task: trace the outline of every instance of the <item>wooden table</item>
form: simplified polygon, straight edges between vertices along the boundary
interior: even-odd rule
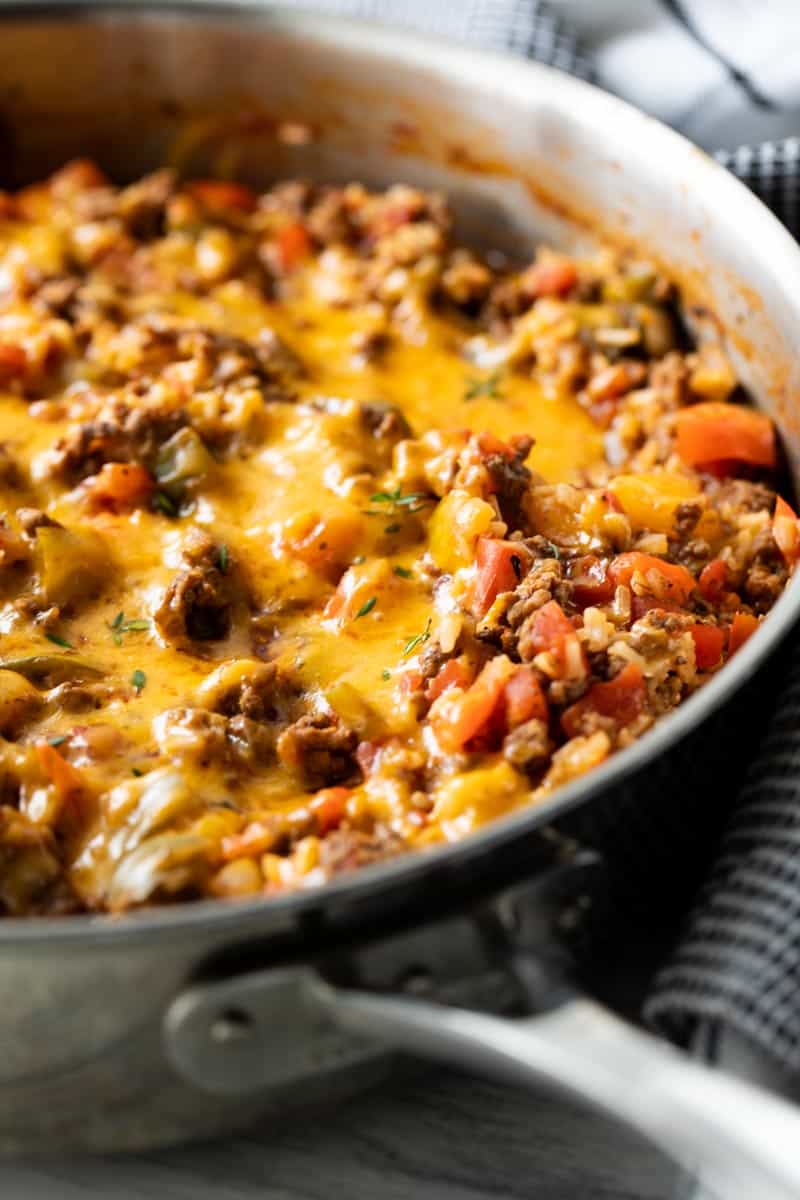
[[[302,1123],[267,1137],[254,1131],[235,1140],[127,1158],[39,1160],[0,1167],[1,1200],[429,1200],[672,1200],[676,1181],[673,1169],[654,1151],[606,1121],[551,1096],[529,1095],[425,1066],[407,1069],[378,1089],[360,1095],[333,1112],[308,1113]]]

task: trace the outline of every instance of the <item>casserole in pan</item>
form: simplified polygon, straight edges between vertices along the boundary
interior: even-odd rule
[[[278,972],[263,987],[281,1015],[281,1042],[263,1076],[257,1068],[261,977],[244,975],[231,990],[175,996],[190,976],[332,952],[336,944],[461,906],[533,871],[536,828],[580,804],[617,803],[614,789],[650,763],[680,791],[681,760],[661,758],[734,693],[793,622],[795,519],[764,496],[760,472],[776,465],[771,421],[730,401],[737,374],[779,431],[791,468],[796,461],[796,247],[740,186],[680,139],[586,86],[536,68],[369,28],[248,9],[50,8],[5,11],[1,54],[7,158],[5,233],[21,252],[10,262],[3,367],[13,398],[5,441],[23,429],[32,488],[5,533],[17,616],[3,637],[8,723],[24,806],[6,813],[8,846],[36,850],[3,877],[6,909],[67,916],[7,920],[0,931],[3,989],[14,1031],[4,1056],[4,1140],[140,1145],[230,1127],[302,1081],[303,1097],[370,1053],[319,1031],[331,1012],[402,1041],[399,1015]],[[68,910],[124,909],[195,894],[251,898],[91,918]],[[424,729],[415,762],[392,760],[393,719]],[[701,348],[690,351],[672,305],[668,279],[677,278]],[[339,874],[394,839],[428,849]],[[292,571],[280,607],[264,586],[268,560]],[[46,188],[30,186],[78,156],[129,187],[117,192],[89,165],[63,169]],[[607,1081],[589,1083],[561,1062],[566,1081],[608,1105]],[[271,181],[302,176],[333,184],[332,190],[269,188]],[[261,457],[248,506],[235,506],[255,446]],[[448,245],[437,188],[451,197],[458,228]],[[116,827],[92,825],[98,797],[112,796]],[[376,981],[393,987],[402,973],[403,943]],[[480,949],[468,935],[448,968],[458,974]],[[535,408],[540,445],[511,441]],[[585,1009],[575,1025],[550,1023],[578,1052]],[[456,767],[427,788],[442,750]],[[181,175],[135,179],[171,160]],[[624,247],[598,259],[594,234]],[[88,1101],[79,1115],[65,1102],[78,1086]],[[312,301],[293,294],[313,275]],[[54,842],[35,839],[48,816]],[[349,328],[341,302],[362,314]],[[530,266],[533,244],[553,245]],[[697,1088],[728,1087],[698,1074]]]

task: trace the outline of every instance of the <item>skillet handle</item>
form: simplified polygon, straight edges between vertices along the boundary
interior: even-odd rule
[[[800,1110],[756,1087],[702,1066],[663,1042],[625,1023],[597,1004],[583,997],[570,998],[547,1014],[508,1019],[404,997],[338,989],[321,982],[314,986],[315,998],[337,1028],[416,1054],[529,1086],[546,1082],[566,1090],[640,1133],[690,1171],[702,1170],[704,1180],[725,1200],[797,1200],[800,1196]]]

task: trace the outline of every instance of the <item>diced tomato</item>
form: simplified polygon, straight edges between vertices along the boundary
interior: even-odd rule
[[[725,635],[722,628],[706,624],[695,623],[690,630],[694,643],[696,664],[699,670],[707,670],[717,665],[721,658],[725,640]]]
[[[580,610],[593,605],[601,605],[609,602],[614,598],[615,585],[608,573],[608,560],[603,560],[591,555],[587,555],[573,561],[570,565],[569,576],[572,586],[571,599]]]
[[[509,679],[505,687],[505,715],[508,728],[512,729],[534,718],[547,721],[548,717],[548,705],[541,684],[531,668],[522,665]]]
[[[574,647],[576,656],[585,670],[586,664],[585,655],[578,639],[574,626],[557,601],[550,601],[534,613],[529,625],[528,639],[534,654],[549,652],[563,672],[570,664],[570,647]]]
[[[81,806],[85,792],[84,781],[79,771],[70,763],[49,742],[40,742],[35,745],[40,765],[53,786],[65,813],[73,821],[81,816]]]
[[[730,630],[728,646],[729,657],[733,656],[758,628],[759,622],[757,616],[741,611],[734,614]]]
[[[516,668],[506,656],[501,655],[490,660],[472,685],[465,691],[452,688],[442,694],[431,707],[429,721],[439,744],[445,752],[456,752],[487,728],[502,698],[506,684]]]
[[[753,409],[717,401],[710,401],[682,409],[676,417],[676,449],[682,460],[690,466],[703,468],[709,464],[742,463],[760,467],[774,467],[776,462],[775,436],[773,424],[767,416]]]
[[[399,682],[399,688],[402,693],[407,695],[415,692],[421,688],[423,683],[423,677],[421,671],[414,669],[409,669],[402,673]]]
[[[609,575],[615,586],[623,585],[630,586],[634,573],[640,573],[646,578],[653,571],[660,577],[657,587],[662,600],[680,605],[684,605],[697,585],[693,577],[681,564],[669,563],[655,556],[635,551],[631,551],[622,554],[613,559],[609,568]]]
[[[478,618],[483,617],[490,608],[497,596],[505,592],[513,591],[523,574],[523,562],[527,566],[528,558],[527,552],[519,543],[485,537],[479,537],[477,544],[477,572],[473,597],[473,611]]]
[[[13,343],[0,343],[0,381],[25,375],[28,363],[27,354],[23,347]]]
[[[573,288],[579,280],[576,266],[570,259],[553,256],[536,262],[524,272],[520,280],[524,293],[535,298],[546,296],[563,296]]]
[[[227,181],[209,179],[192,181],[186,184],[186,191],[208,208],[219,211],[232,210],[247,213],[253,212],[257,204],[257,197],[252,189],[243,184]]]
[[[86,481],[87,493],[94,504],[118,509],[131,508],[148,500],[154,489],[154,481],[148,470],[139,464],[117,463],[106,463],[98,474]]]
[[[714,603],[721,598],[726,589],[728,572],[725,562],[721,559],[717,558],[708,563],[703,569],[699,577],[698,586],[700,592],[704,599],[710,603]]]
[[[323,836],[340,825],[345,815],[347,801],[351,794],[349,789],[342,787],[330,787],[319,791],[309,803],[309,809],[316,816],[318,834]]]
[[[294,222],[281,229],[277,235],[276,242],[278,258],[281,270],[285,273],[289,273],[298,267],[303,260],[308,257],[312,248],[310,236],[305,226],[299,222]]]
[[[797,515],[791,507],[780,495],[777,499],[772,522],[773,537],[788,565],[793,568],[800,556],[800,524]]]
[[[530,639],[532,648],[536,654],[548,651],[555,654],[559,653],[564,639],[575,634],[575,628],[557,601],[550,601],[534,613],[530,627]]]
[[[647,696],[645,680],[640,668],[630,662],[617,676],[607,682],[593,684],[586,695],[564,711],[561,718],[562,727],[568,738],[580,734],[582,718],[590,713],[595,713],[615,720],[622,726],[630,724],[644,709]]]
[[[472,680],[472,673],[462,660],[455,658],[447,661],[442,667],[437,674],[429,683],[426,690],[426,698],[432,702],[451,687],[466,688]]]

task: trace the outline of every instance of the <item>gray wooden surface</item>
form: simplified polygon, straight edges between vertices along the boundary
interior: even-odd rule
[[[425,1066],[404,1073],[330,1112],[311,1112],[293,1127],[267,1137],[256,1130],[235,1140],[129,1158],[68,1160],[45,1158],[0,1167],[1,1200],[428,1200],[627,1200],[673,1200],[675,1179],[672,1170],[654,1151],[601,1119],[551,1096],[528,1095]]]

